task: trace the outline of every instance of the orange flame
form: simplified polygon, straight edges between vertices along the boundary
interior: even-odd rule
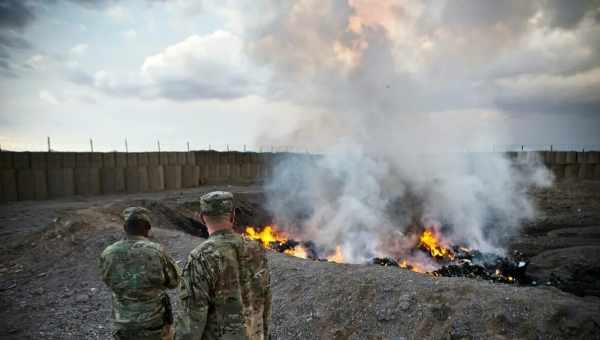
[[[442,257],[447,256],[452,259],[455,256],[451,253],[449,249],[441,245],[439,239],[431,229],[426,229],[420,237],[419,244],[429,251],[432,256],[437,257]]]
[[[308,258],[308,254],[305,248],[301,246],[296,246],[296,247],[284,251],[285,254],[301,258],[306,259]]]
[[[426,270],[417,263],[411,261],[409,264],[408,260],[404,259],[405,260],[400,261],[399,266],[401,268],[408,269],[414,272],[420,273],[424,273],[427,272]]]
[[[262,243],[263,247],[268,248],[272,242],[279,243],[286,242],[288,238],[282,233],[275,231],[272,226],[266,226],[259,232],[253,226],[248,226],[245,231],[246,236],[251,239],[259,241]]]
[[[327,260],[331,262],[342,263],[344,263],[344,257],[342,253],[341,247],[338,245],[337,247],[336,245],[336,250],[334,254],[330,256],[327,257]]]
[[[257,231],[254,227],[248,226],[245,230],[245,235],[250,239],[259,241],[263,247],[268,249],[273,243],[280,244],[288,241],[287,235],[283,232],[276,230],[276,228],[272,226],[265,226],[261,231]],[[308,252],[303,246],[299,245],[292,248],[284,251],[285,254],[305,259],[308,258]]]

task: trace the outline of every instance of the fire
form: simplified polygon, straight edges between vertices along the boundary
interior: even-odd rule
[[[289,241],[287,234],[283,232],[279,231],[273,226],[265,226],[262,230],[258,231],[253,226],[248,226],[245,230],[245,234],[249,239],[256,240],[260,242],[264,248],[269,249],[273,249],[274,246],[279,246]],[[301,258],[308,259],[308,253],[306,249],[301,245],[297,245],[292,248],[287,249],[283,251],[285,254]]]
[[[428,250],[433,257],[443,257],[448,256],[451,260],[454,257],[450,250],[440,244],[440,241],[433,231],[430,229],[426,229],[420,237],[419,246],[421,246]]]
[[[261,231],[257,231],[254,227],[248,226],[245,231],[246,236],[250,239],[260,241],[265,248],[269,248],[272,243],[281,243],[285,242],[289,239],[282,233],[274,231],[273,226],[265,226]]]
[[[301,258],[306,259],[308,258],[308,254],[305,248],[301,246],[296,246],[296,247],[284,251],[285,254],[290,255]]]
[[[335,254],[327,257],[327,260],[331,262],[342,263],[344,263],[344,257],[342,253],[341,247],[338,245],[336,248]]]
[[[399,267],[401,268],[410,270],[414,272],[421,273],[426,273],[427,271],[426,269],[421,266],[416,262],[409,262],[409,261],[405,259],[399,262]]]

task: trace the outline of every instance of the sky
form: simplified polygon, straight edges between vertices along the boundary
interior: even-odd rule
[[[186,150],[188,141],[192,149],[261,149],[291,146],[301,150],[321,150],[350,138],[359,142],[375,140],[383,133],[387,142],[396,134],[442,140],[430,146],[488,150],[508,145],[600,147],[600,0],[447,0],[296,0],[221,0],[0,0],[0,146],[12,150],[46,150],[49,136],[54,150],[87,151],[91,137],[96,151],[125,150],[125,138],[130,151],[156,151],[158,139],[163,150]]]

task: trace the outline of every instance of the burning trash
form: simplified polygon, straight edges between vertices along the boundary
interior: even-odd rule
[[[266,226],[259,231],[255,228],[251,226],[246,227],[244,235],[249,239],[259,241],[264,248],[300,258],[309,259],[318,259],[316,253],[314,244],[310,241],[306,242],[302,242],[290,239],[286,233],[278,230],[272,226]]]
[[[369,264],[405,269],[434,276],[477,278],[497,282],[513,284],[527,284],[531,282],[526,275],[528,261],[523,258],[522,254],[515,252],[509,257],[504,257],[491,253],[486,253],[460,246],[452,245],[445,239],[438,228],[428,227],[422,229],[410,254],[404,258],[394,258],[393,256],[375,257],[368,261]],[[300,241],[292,238],[285,232],[278,229],[274,226],[266,226],[259,230],[249,225],[245,230],[244,235],[248,238],[257,241],[266,249],[305,259],[318,260],[339,263],[345,263],[343,249],[339,245],[335,247],[335,251],[323,257],[319,257],[324,253],[311,241]]]

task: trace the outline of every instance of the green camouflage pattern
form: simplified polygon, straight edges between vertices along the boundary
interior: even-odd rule
[[[148,209],[141,207],[128,207],[122,211],[121,215],[124,221],[126,222],[130,220],[141,220],[145,221],[150,224],[152,223],[151,217],[151,213]]]
[[[215,232],[203,243],[193,250],[183,271],[183,279],[180,284],[179,292],[181,301],[176,321],[175,339],[180,340],[207,340],[226,339],[230,340],[253,339],[259,340],[270,339],[269,328],[271,313],[271,300],[270,275],[264,250],[256,241],[246,239],[231,230],[227,229]]]
[[[170,308],[168,296],[164,290],[176,288],[180,282],[181,272],[177,265],[158,243],[152,242],[145,237],[128,235],[126,238],[111,245],[104,250],[98,260],[103,282],[112,290],[112,318],[115,330],[158,330],[168,321]]]
[[[212,216],[217,216],[232,212],[234,208],[233,199],[233,194],[229,192],[221,191],[215,191],[203,195],[200,199],[200,212],[207,215]]]

